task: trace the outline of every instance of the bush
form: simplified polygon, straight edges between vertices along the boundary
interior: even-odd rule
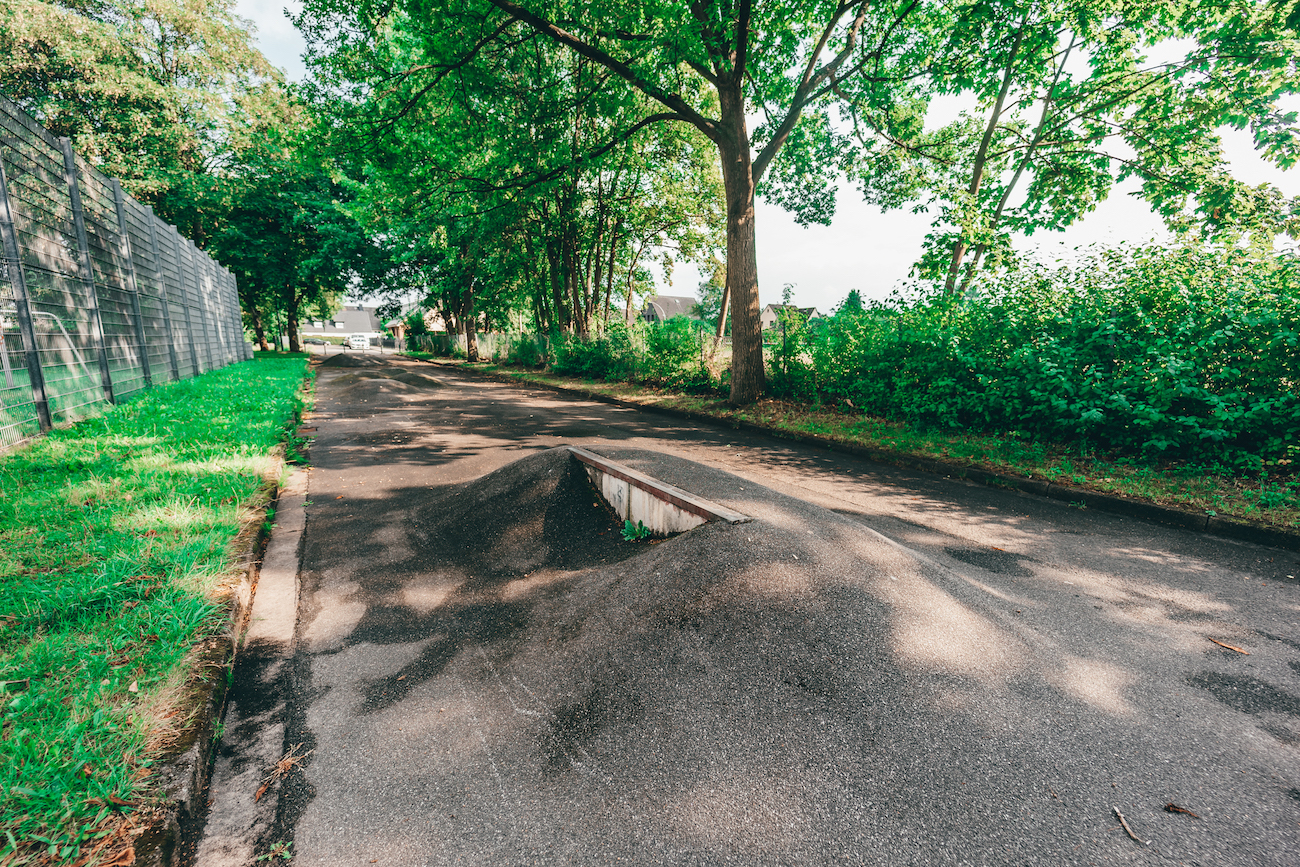
[[[803,339],[798,355],[788,350],[774,356],[773,386],[803,397],[812,389],[875,414],[943,427],[1021,433],[1050,439],[1081,441],[1111,451],[1153,458],[1216,462],[1240,470],[1297,458],[1300,439],[1300,262],[1295,255],[1191,246],[1100,251],[1072,266],[1049,268],[1030,264],[979,287],[976,295],[956,300],[930,294],[910,302],[841,311]]]
[[[702,361],[703,339],[699,324],[684,317],[675,317],[664,323],[611,321],[603,332],[587,336],[556,335],[551,338],[551,369],[560,374],[596,379],[641,382],[694,391],[713,390],[714,386]]]

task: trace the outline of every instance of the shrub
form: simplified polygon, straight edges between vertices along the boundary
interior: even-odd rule
[[[1217,462],[1241,470],[1295,458],[1300,437],[1300,262],[1294,254],[1191,247],[1103,250],[1071,266],[1052,268],[1029,264],[978,287],[977,293],[955,300],[932,294],[903,303],[842,310],[808,338],[800,355],[776,355],[787,365],[773,383],[799,397],[808,392],[807,370],[815,372],[817,390],[875,414],[943,427],[1018,432],[1051,439],[1082,441],[1111,451],[1153,458]]]

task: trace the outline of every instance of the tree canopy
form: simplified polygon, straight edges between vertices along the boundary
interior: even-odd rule
[[[1062,228],[1092,208],[1118,180],[1137,175],[1148,200],[1174,225],[1265,233],[1294,228],[1295,207],[1267,188],[1250,188],[1231,180],[1213,134],[1220,125],[1250,126],[1263,152],[1283,165],[1294,158],[1294,117],[1277,110],[1278,97],[1296,91],[1294,16],[1287,8],[1244,0],[1118,0],[1103,7],[1077,0],[936,2],[907,0],[788,3],[721,0],[646,3],[600,0],[540,4],[529,0],[460,0],[452,3],[308,1],[301,21],[321,62],[368,100],[404,89],[409,95],[397,118],[474,66],[480,81],[518,82],[518,69],[502,59],[514,51],[543,53],[561,68],[582,61],[604,73],[593,77],[609,124],[566,159],[590,159],[641,128],[666,123],[692,127],[715,147],[725,197],[727,298],[734,313],[732,401],[743,404],[762,392],[753,196],[761,191],[808,221],[830,219],[837,175],[858,180],[867,198],[886,207],[933,207],[937,218],[925,265],[953,289],[970,248],[969,274],[987,252],[1005,251],[1007,232]],[[939,96],[966,96],[975,106],[941,127],[926,121]],[[1174,40],[1187,47],[1181,59],[1151,63],[1147,51]],[[531,182],[538,172],[521,168],[497,177],[505,185]],[[387,78],[357,73],[376,56],[386,60]],[[506,134],[499,153],[517,154],[518,136]],[[569,54],[569,61],[539,48],[539,39]],[[514,132],[532,138],[540,127],[520,122]]]

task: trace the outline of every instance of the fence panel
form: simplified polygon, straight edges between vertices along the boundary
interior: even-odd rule
[[[52,423],[71,421],[100,412],[105,401],[92,320],[93,298],[88,284],[82,278],[82,262],[62,148],[57,140],[28,117],[0,111],[3,134],[0,144],[5,168],[7,197],[18,250],[18,262],[9,259],[9,265],[22,271],[34,347],[24,347],[36,355],[43,378]]]
[[[0,262],[0,451],[56,424],[74,421],[101,412],[108,402],[124,400],[153,384],[194,375],[251,356],[243,336],[238,297],[229,274],[145,206],[123,193],[118,183],[94,168],[12,102],[0,96],[0,230],[4,252]]]
[[[121,237],[117,227],[116,209],[110,180],[78,157],[77,164],[94,283],[110,377],[115,398],[124,399],[144,388],[146,384],[135,322],[134,306],[129,284],[128,267],[122,255]]]
[[[142,205],[129,197],[124,200],[124,210],[144,335],[144,352],[151,378],[154,383],[170,381],[177,378],[174,367],[165,291],[149,228],[150,212]]]

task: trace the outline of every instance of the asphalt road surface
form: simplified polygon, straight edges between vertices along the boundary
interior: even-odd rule
[[[836,453],[482,379],[441,367],[402,362],[405,372],[321,366],[304,541],[291,731],[285,741],[313,751],[281,798],[279,835],[293,841],[294,865],[573,864],[1117,864],[1300,865],[1300,567],[1295,554],[1076,509],[1058,502],[890,468]],[[755,518],[753,524],[707,526],[656,544],[624,542],[558,445],[578,444]]]

